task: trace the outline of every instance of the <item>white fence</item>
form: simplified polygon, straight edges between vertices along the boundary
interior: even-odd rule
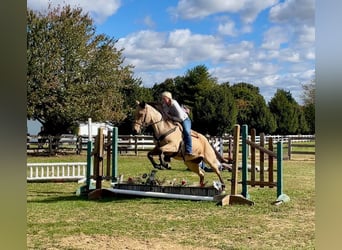
[[[87,162],[74,162],[72,163],[27,163],[27,182],[42,182],[53,181],[57,182],[72,181],[77,181],[86,177],[86,170]]]

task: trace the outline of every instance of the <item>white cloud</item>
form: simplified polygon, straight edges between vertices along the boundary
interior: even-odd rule
[[[244,23],[252,23],[257,17],[260,12],[272,6],[278,2],[278,0],[264,0],[260,1],[252,0],[247,0],[249,1],[245,1],[244,7],[240,10],[241,18],[242,19]]]
[[[279,59],[280,61],[293,62],[293,63],[298,62],[301,60],[299,52],[296,51],[288,48],[281,50],[280,53]]]
[[[315,60],[315,52],[312,48],[311,50],[309,50],[306,52],[304,57],[309,60]]]
[[[231,60],[233,55],[229,54],[229,48],[227,49],[222,40],[211,35],[193,34],[187,29],[182,29],[180,30],[175,30],[168,33],[160,33],[149,30],[139,31],[119,40],[117,44],[118,48],[124,48],[124,54],[127,63],[133,63],[137,71],[152,69],[166,70],[167,69],[179,69],[191,63],[207,61],[210,60],[217,62]],[[247,52],[242,48],[240,52],[236,52],[234,48],[235,57],[240,59],[246,56],[240,56]],[[242,43],[245,48],[247,43]]]
[[[277,0],[265,0],[261,1],[249,0],[242,0],[238,1],[230,0],[179,0],[177,7],[170,8],[170,12],[174,17],[184,19],[190,19],[203,18],[210,15],[220,13],[239,13],[243,22],[245,23],[249,23],[253,22],[261,11],[272,6],[278,2]]]
[[[218,32],[221,34],[225,35],[236,36],[237,34],[237,30],[235,28],[235,23],[233,21],[229,20],[228,20],[224,23],[219,24],[218,28]]]
[[[298,38],[298,43],[304,47],[306,47],[312,45],[315,43],[315,27],[306,25],[304,25],[297,28]]]
[[[260,81],[260,85],[265,85],[272,86],[276,85],[276,84],[279,80],[280,79],[279,75],[271,75],[263,77]]]
[[[295,23],[305,23],[311,26],[314,26],[315,16],[315,0],[288,0],[281,3],[271,8],[270,13],[270,17],[271,21],[280,23],[285,22],[290,23],[288,22]]]
[[[143,21],[146,26],[150,28],[154,28],[156,25],[155,23],[150,16],[146,16]]]
[[[209,15],[216,13],[220,13],[225,12],[235,13],[242,9],[245,4],[246,0],[237,1],[225,0],[210,0],[212,1],[204,0],[180,0],[176,8],[170,8],[171,14],[178,18],[185,19],[202,18]]]
[[[93,19],[97,23],[101,23],[105,21],[108,17],[116,13],[119,8],[120,8],[121,4],[121,0],[99,0],[95,1],[91,0],[85,0],[81,1],[75,0],[52,0],[51,3],[52,7],[60,6],[69,5],[73,7],[81,7],[84,12],[88,12]],[[27,5],[30,9],[35,10],[42,12],[46,11],[48,7],[50,1],[40,0],[27,0]]]
[[[287,43],[289,39],[289,32],[285,29],[279,26],[276,26],[272,27],[264,33],[264,40],[262,45],[261,46],[262,48],[267,49],[273,50],[275,49],[279,49],[280,47],[283,43]]]

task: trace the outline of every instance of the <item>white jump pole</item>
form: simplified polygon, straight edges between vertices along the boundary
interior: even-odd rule
[[[148,197],[161,198],[180,199],[186,200],[203,201],[214,201],[214,197],[206,196],[198,196],[192,195],[176,194],[168,193],[156,192],[142,191],[130,190],[111,188],[106,189],[111,192],[119,194],[132,195]]]

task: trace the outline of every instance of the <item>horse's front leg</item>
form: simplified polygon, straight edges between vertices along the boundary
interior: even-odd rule
[[[171,167],[171,163],[170,165],[171,159],[170,155],[162,153],[161,153],[159,157],[160,161],[160,165],[166,169],[169,169],[170,171]]]
[[[148,152],[147,156],[154,168],[161,169],[162,169],[161,166],[161,154],[162,154],[161,150],[157,147],[156,147],[152,149],[153,150]],[[156,155],[159,155],[160,164],[156,164],[158,163],[154,160],[154,158],[152,157]]]

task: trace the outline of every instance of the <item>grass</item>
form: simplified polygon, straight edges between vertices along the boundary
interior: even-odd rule
[[[291,202],[276,206],[270,203],[276,199],[276,189],[267,188],[249,187],[250,198],[255,202],[254,206],[235,205],[222,207],[210,202],[145,198],[107,198],[97,201],[92,201],[75,195],[75,191],[82,184],[74,183],[27,183],[27,241],[28,249],[149,249],[314,249],[315,235],[315,188],[314,184],[315,174],[314,168],[315,162],[312,158],[304,159],[299,160],[284,161],[284,192],[291,198]],[[119,174],[123,174],[125,179],[129,177],[139,176],[152,171],[147,158],[142,156],[119,156]],[[161,179],[185,179],[190,183],[198,183],[198,177],[187,170],[181,161],[172,161],[172,170],[158,171],[157,177]],[[85,156],[70,155],[53,157],[28,157],[27,162],[54,162],[85,161]],[[218,177],[213,173],[207,172],[205,177],[209,185]],[[225,180],[231,177],[230,172],[223,172]],[[227,180],[227,192],[231,190]]]

